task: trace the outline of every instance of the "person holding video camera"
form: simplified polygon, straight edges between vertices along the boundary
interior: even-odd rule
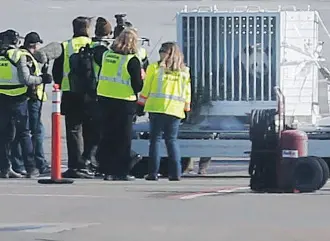
[[[19,177],[13,171],[11,167],[10,155],[11,151],[11,144],[17,137],[21,146],[24,163],[27,173],[26,177],[30,178],[40,176],[34,158],[33,147],[30,132],[28,114],[28,98],[27,94],[28,86],[34,86],[42,84],[40,83],[48,84],[52,82],[52,76],[47,73],[42,73],[36,60],[30,52],[19,48],[21,38],[18,32],[11,30],[0,33],[1,47],[0,56],[0,110],[1,114],[0,123],[0,178]]]
[[[116,14],[115,17],[117,26],[115,27],[114,34],[114,39],[126,28],[134,28],[131,22],[127,21],[125,17],[126,17],[126,14]],[[137,52],[136,55],[139,59],[141,63],[142,73],[142,79],[144,79],[144,75],[147,68],[149,64],[149,60],[148,58],[146,49],[142,47],[139,47]],[[136,31],[138,30],[136,29],[135,29]]]

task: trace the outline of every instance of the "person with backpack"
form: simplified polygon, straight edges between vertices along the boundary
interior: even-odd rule
[[[83,88],[84,85],[80,83],[76,84],[69,76],[72,67],[70,63],[72,55],[79,52],[79,50],[92,42],[90,34],[91,22],[91,18],[81,16],[74,19],[72,23],[73,27],[73,37],[66,41],[62,42],[62,54],[54,62],[52,72],[55,83],[60,85],[60,87],[63,93],[61,103],[61,114],[65,116],[66,135],[68,155],[68,170],[63,173],[63,177],[68,178],[93,178],[94,174],[90,171],[87,160],[82,156],[84,151],[90,144],[86,145],[95,132],[95,128],[88,117],[86,115],[86,95],[78,88]]]

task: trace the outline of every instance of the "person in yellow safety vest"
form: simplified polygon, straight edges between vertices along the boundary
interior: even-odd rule
[[[37,85],[29,86],[27,93],[29,98],[28,102],[29,124],[32,138],[33,142],[34,152],[34,158],[38,169],[40,174],[46,174],[50,173],[50,167],[45,158],[44,149],[43,145],[45,132],[43,124],[41,120],[41,102],[47,101],[47,94],[43,90],[43,84]],[[34,32],[29,32],[25,37],[23,46],[20,50],[29,54],[33,54],[39,47],[43,42],[38,33]],[[13,169],[17,172],[21,174],[26,175],[26,171],[23,164],[21,151],[20,150],[18,140],[15,140],[12,146],[12,156]],[[28,62],[32,73],[36,71],[40,71],[33,63],[32,59],[28,58]]]
[[[17,47],[20,38],[18,33],[13,30],[8,30],[4,33],[0,33],[5,37],[9,47],[1,51],[0,64],[0,110],[1,114],[0,123],[0,178],[21,177],[12,171],[10,160],[11,145],[14,140],[18,140],[21,146],[22,150],[24,165],[27,172],[26,178],[37,177],[39,174],[33,155],[33,149],[29,126],[28,113],[27,86],[38,85],[42,83],[47,84],[52,82],[52,76],[47,73],[41,74],[38,64],[30,52],[22,50]]]
[[[160,57],[160,61],[149,65],[146,72],[146,77],[144,81],[144,85],[139,97],[138,104],[144,106],[144,111],[149,113],[150,123],[150,141],[149,152],[150,160],[148,174],[145,180],[158,180],[158,175],[160,164],[160,148],[162,136],[162,132],[164,132],[164,137],[169,157],[169,175],[168,177],[170,181],[176,181],[180,180],[181,174],[181,159],[179,146],[177,140],[180,122],[185,116],[185,112],[190,111],[191,93],[191,83],[189,69],[184,63],[184,57],[178,46],[173,42],[163,43],[159,51]]]
[[[74,53],[78,53],[81,47],[84,47],[92,42],[90,37],[91,33],[91,18],[81,16],[74,19],[72,23],[73,27],[73,38],[62,43],[62,54],[54,62],[52,72],[55,83],[60,85],[62,91],[61,110],[61,114],[65,116],[66,135],[68,154],[68,170],[63,173],[63,177],[70,178],[93,178],[94,176],[88,167],[88,163],[85,157],[89,155],[91,148],[99,141],[94,138],[95,132],[95,128],[89,118],[86,117],[85,95],[70,91],[70,83],[68,77],[70,71],[69,60],[70,56]]]
[[[89,92],[88,97],[86,100],[86,112],[89,118],[95,127],[95,138],[100,139],[101,134],[100,131],[100,120],[101,112],[98,107],[96,91],[97,84],[100,67],[93,60],[93,67],[95,78],[95,87],[93,84],[93,90]],[[92,48],[99,46],[103,46],[109,49],[112,42],[110,36],[112,33],[112,27],[109,21],[102,17],[98,17],[96,21],[95,28],[95,37],[93,37],[90,46]],[[88,153],[88,156],[84,157],[88,160],[90,160],[90,166],[89,164],[90,169],[95,171],[95,176],[102,176],[99,170],[99,164],[95,157],[97,149],[97,145],[94,145]],[[84,153],[86,156],[87,152]]]
[[[100,169],[105,175],[104,180],[135,180],[129,174],[132,162],[131,155],[132,122],[136,109],[137,94],[141,91],[143,83],[141,77],[141,67],[139,59],[136,57],[138,38],[136,32],[132,29],[126,27],[115,40],[109,51],[103,46],[96,47],[94,53],[94,60],[101,67],[97,89],[98,102],[102,113],[101,138],[98,150],[97,159],[100,164]]]
[[[110,22],[104,18],[100,17],[98,17],[96,22],[95,29],[95,37],[92,38],[91,48],[92,47],[93,48],[100,45],[107,47],[109,50],[112,43],[110,37],[112,33],[112,27]],[[100,68],[99,67],[94,60],[94,68],[95,76],[98,76]]]

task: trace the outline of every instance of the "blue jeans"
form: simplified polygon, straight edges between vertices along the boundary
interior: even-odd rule
[[[1,97],[4,99],[0,101],[0,110],[1,114],[0,123],[0,171],[8,171],[10,167],[11,163],[10,157],[11,145],[14,140],[20,143],[22,151],[21,165],[25,167],[26,171],[30,172],[35,168],[35,164],[33,159],[33,155],[32,144],[29,131],[29,127],[28,110],[27,101],[25,100],[21,102],[15,102],[15,97],[11,98],[13,99]]]
[[[164,133],[164,137],[167,150],[169,158],[169,177],[175,178],[181,176],[181,159],[180,148],[177,139],[178,133],[179,131],[180,119],[176,117],[164,114],[152,113],[149,114],[150,122],[150,142],[149,153],[150,159],[149,163],[148,168],[149,175],[154,176],[158,175],[160,163],[160,148],[163,131]]]
[[[28,100],[29,122],[29,126],[31,133],[32,137],[32,141],[34,149],[34,157],[36,164],[37,168],[42,171],[48,165],[45,159],[43,144],[45,132],[44,127],[39,116],[39,112],[41,104],[41,101],[33,99]],[[12,160],[13,170],[20,171],[24,169],[21,156],[21,149],[19,144],[17,140],[15,140],[12,145]]]

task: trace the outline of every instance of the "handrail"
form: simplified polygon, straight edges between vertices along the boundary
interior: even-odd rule
[[[282,122],[283,129],[285,129],[285,97],[282,92],[281,89],[277,86],[274,87],[276,93],[277,99],[278,110],[279,120],[279,134],[280,134],[282,130],[281,129],[281,120]]]

